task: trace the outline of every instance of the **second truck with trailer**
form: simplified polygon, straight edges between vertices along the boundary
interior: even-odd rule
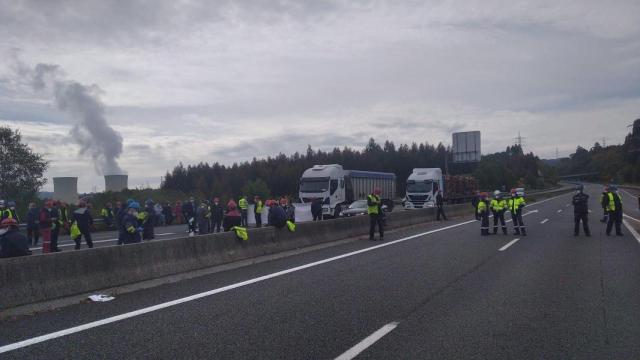
[[[459,176],[443,175],[441,168],[414,168],[407,180],[406,185],[406,192],[404,202],[404,209],[421,209],[435,206],[436,197],[438,190],[442,190],[444,199],[448,203],[461,203],[470,201],[475,196],[478,189],[478,184],[475,178],[468,176]]]

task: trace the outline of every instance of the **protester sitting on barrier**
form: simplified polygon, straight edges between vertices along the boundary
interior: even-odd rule
[[[280,205],[276,201],[272,200],[269,205],[268,224],[277,228],[282,228],[286,225],[287,219],[287,215],[285,209]]]
[[[132,201],[128,203],[127,211],[122,218],[123,234],[122,244],[141,243],[141,233],[143,229],[139,226],[138,221],[138,214],[140,207],[139,203]]]
[[[75,243],[75,249],[78,250],[81,248],[81,241],[83,236],[88,247],[92,249],[93,244],[90,232],[90,228],[93,224],[93,219],[87,207],[87,203],[84,201],[80,201],[78,205],[78,209],[75,210],[73,214],[74,221],[77,225],[80,231],[81,235],[74,239]]]
[[[29,241],[26,236],[20,233],[18,229],[18,222],[13,218],[8,218],[1,221],[0,224],[0,258],[17,257],[22,256],[31,255],[31,251],[29,249]]]
[[[230,200],[227,205],[227,212],[224,216],[223,223],[223,228],[225,232],[230,231],[233,227],[242,225],[242,220],[240,212],[237,209],[237,205],[234,200]]]

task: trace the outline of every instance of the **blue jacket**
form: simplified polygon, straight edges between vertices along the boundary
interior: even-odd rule
[[[28,210],[27,217],[27,227],[30,229],[37,229],[39,224],[39,221],[40,209],[36,208],[32,208]]]
[[[138,223],[138,219],[134,216],[126,212],[122,219],[123,235],[123,242],[126,244],[137,243],[141,242],[141,236],[138,230],[139,225]]]

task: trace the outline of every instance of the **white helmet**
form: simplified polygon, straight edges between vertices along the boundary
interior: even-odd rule
[[[501,191],[499,190],[495,190],[494,192],[494,196],[499,196],[501,193]]]

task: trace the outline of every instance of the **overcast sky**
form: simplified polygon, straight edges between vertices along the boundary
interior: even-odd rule
[[[0,99],[0,123],[21,129],[25,141],[52,161],[48,176],[78,176],[81,192],[105,187],[92,159],[69,135],[77,120],[70,111],[61,110],[51,94],[25,86],[15,63],[33,67],[39,63],[58,65],[64,81],[81,83],[103,102],[107,121],[123,138],[123,150],[118,163],[130,175],[130,185],[144,184],[157,185],[162,175],[178,163],[217,162],[227,163],[304,150],[308,144],[320,149],[364,145],[369,137],[401,143],[423,142],[451,144],[451,131],[481,130],[484,154],[504,149],[520,131],[525,138],[525,149],[547,159],[570,154],[577,145],[589,146],[605,136],[607,143],[622,143],[628,125],[640,115],[640,0],[508,1],[250,1],[30,1],[0,0]]]

